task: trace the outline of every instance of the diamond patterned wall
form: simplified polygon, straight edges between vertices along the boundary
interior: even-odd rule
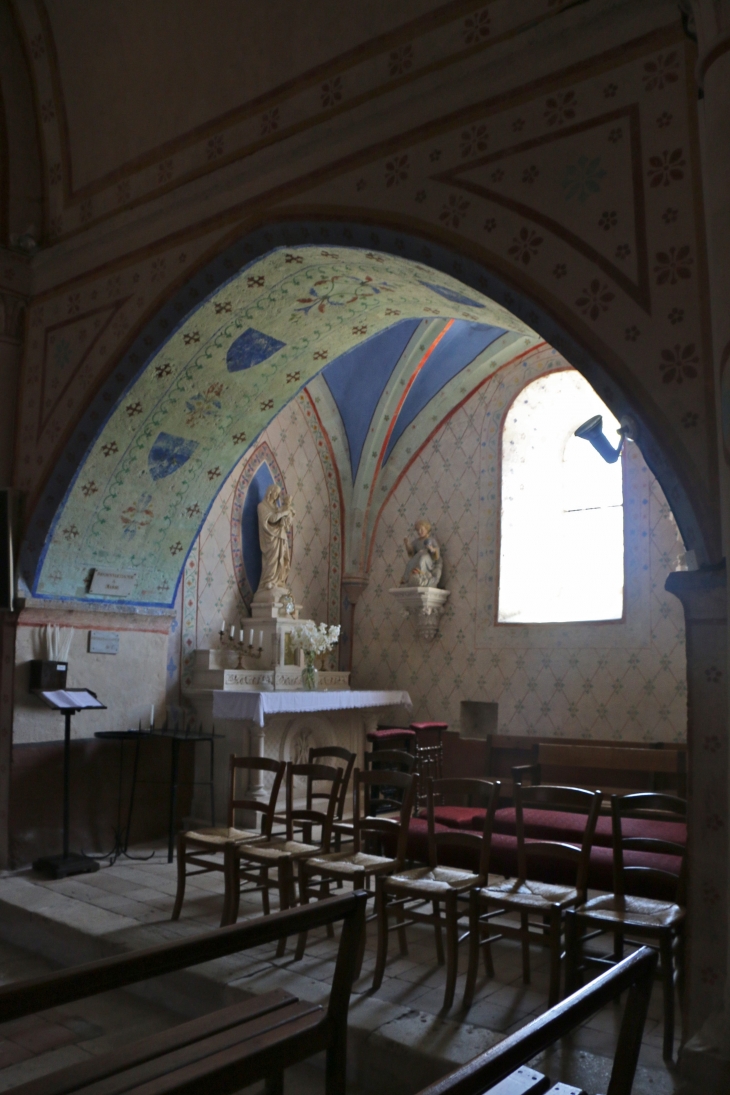
[[[353,669],[353,687],[407,687],[414,701],[414,717],[443,719],[458,726],[461,699],[498,701],[500,732],[624,740],[683,741],[686,735],[686,662],[683,616],[679,602],[664,591],[664,581],[684,548],[665,496],[635,445],[627,448],[625,460],[626,612],[624,622],[495,627],[493,611],[500,507],[498,445],[502,416],[520,387],[541,373],[567,365],[560,355],[548,346],[505,368],[446,420],[407,470],[381,512],[373,547],[370,581],[357,606]],[[294,399],[276,418],[258,441],[270,446],[297,511],[291,584],[308,617],[336,622],[330,587],[339,552],[338,522],[331,522],[330,497],[306,399]],[[231,512],[233,496],[250,455],[238,465],[214,503],[186,566],[182,618],[183,684],[189,684],[192,649],[216,645],[221,616],[232,621],[246,615],[231,553]],[[432,520],[445,557],[444,584],[451,592],[438,639],[429,646],[417,640],[414,627],[386,591],[398,583],[403,567],[403,539],[421,514]]]
[[[496,441],[504,410],[522,385],[547,369],[566,366],[564,360],[549,349],[505,370],[450,417],[408,470],[383,510],[375,541],[370,581],[357,606],[353,682],[356,687],[408,687],[414,702],[414,718],[443,719],[458,726],[461,700],[498,701],[500,732],[624,740],[683,741],[686,735],[686,666],[683,615],[679,602],[664,591],[664,580],[684,548],[666,499],[635,445],[628,448],[625,463],[626,610],[624,622],[507,627],[494,625],[495,564],[500,500]],[[404,537],[421,514],[431,519],[445,558],[443,585],[452,591],[437,640],[430,646],[417,640],[414,628],[386,591],[400,579]]]
[[[260,437],[255,447],[265,442],[274,454],[288,493],[292,494],[296,515],[290,583],[296,602],[303,604],[303,614],[318,621],[338,622],[328,617],[328,587],[330,556],[330,529],[328,495],[321,460],[300,402],[294,399],[277,417]],[[253,454],[249,453],[238,465],[216,498],[188,560],[185,574],[183,635],[182,640],[184,655],[183,684],[191,685],[192,650],[217,646],[221,617],[232,623],[248,617],[235,571],[231,542],[232,503],[237,484]]]

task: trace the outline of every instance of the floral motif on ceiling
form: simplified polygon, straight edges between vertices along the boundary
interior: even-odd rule
[[[120,397],[94,440],[57,513],[32,587],[35,596],[58,599],[86,597],[91,572],[98,567],[136,572],[135,604],[171,605],[187,553],[216,494],[234,466],[281,408],[330,362],[403,319],[421,319],[428,315],[497,329],[521,338],[526,347],[540,341],[532,330],[498,304],[447,276],[408,260],[353,248],[279,248],[238,272],[198,306],[166,340]]]

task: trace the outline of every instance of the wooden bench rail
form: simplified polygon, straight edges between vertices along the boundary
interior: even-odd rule
[[[314,904],[203,933],[189,940],[172,942],[136,951],[131,954],[94,961],[71,969],[0,988],[0,1023],[15,1019],[103,992],[119,988],[225,956],[343,920],[343,941],[340,945],[330,998],[329,1014],[337,1013],[332,1009],[346,1007],[349,1000],[349,986],[344,999],[343,986],[352,984],[350,965],[354,966],[354,952],[364,926],[366,893],[354,892],[350,894],[325,899]]]
[[[657,962],[656,952],[647,947],[643,947],[611,969],[498,1044],[423,1090],[419,1095],[481,1095],[578,1026],[624,991],[629,990],[618,1039],[616,1053],[607,1095],[630,1095]]]
[[[538,747],[538,760],[543,764],[618,770],[645,771],[643,772],[677,774],[681,771],[685,754],[684,750],[665,747],[659,749],[634,746],[627,749],[622,742],[613,746],[573,745],[541,743]]]
[[[269,1034],[289,1018],[296,1008],[299,1017],[306,1012],[316,1021],[321,1016],[322,1008],[317,1005],[300,1005],[296,998],[281,989],[268,993],[172,1027],[137,1041],[124,1044],[101,1056],[95,1056],[54,1073],[40,1076],[12,1089],[15,1095],[76,1095],[94,1084],[95,1095],[104,1090],[104,1081],[119,1084],[117,1092],[128,1089],[131,1069],[136,1081],[164,1074],[174,1054],[177,1067],[183,1054],[195,1061],[202,1041],[214,1037],[226,1048],[248,1038]],[[245,1023],[245,1032],[239,1029]],[[124,1084],[118,1079],[124,1076]]]
[[[642,778],[650,783],[653,792],[658,778],[672,779],[680,793],[684,790],[686,782],[686,749],[680,748],[627,745],[572,745],[561,743],[540,742],[536,748],[536,759],[528,763],[511,766],[512,783],[552,784],[556,783],[600,789],[606,793],[639,793],[642,789],[630,786],[612,787],[607,784],[622,775],[624,785]]]

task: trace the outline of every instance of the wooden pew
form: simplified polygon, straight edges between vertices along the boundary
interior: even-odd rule
[[[226,1095],[265,1078],[267,1095],[282,1095],[284,1068],[326,1050],[326,1095],[345,1095],[347,1018],[350,994],[365,921],[366,893],[354,893],[208,932],[189,940],[159,945],[119,957],[109,958],[0,989],[0,1023],[265,944],[342,920],[343,926],[327,1010],[320,1005],[302,1002],[280,989],[209,1014],[102,1055],[30,1081],[13,1089],[15,1095],[82,1095],[93,1090],[93,1095],[143,1095],[210,1095]]]
[[[570,785],[594,790],[599,788],[607,799],[612,794],[622,794],[637,790],[656,791],[672,791],[682,797],[686,797],[686,749],[681,747],[625,745],[621,743],[601,744],[582,742],[578,744],[552,740],[538,742],[535,761],[512,768],[512,779],[521,781],[528,778],[534,783]]]
[[[607,792],[615,783],[621,783],[625,791],[664,790],[686,797],[686,746],[667,743],[623,742],[609,740],[498,734],[490,734],[481,739],[462,737],[456,730],[444,733],[444,774],[448,776],[476,776],[501,780],[501,799],[512,802],[513,769],[539,763],[539,751],[545,746],[560,748],[568,747],[570,751],[559,755],[564,759],[550,766],[549,773],[543,773],[543,781],[566,785],[588,786],[594,778],[589,767],[574,764],[575,749],[615,749],[611,763],[597,772],[606,784]],[[581,768],[589,782],[582,782],[577,769]],[[601,753],[596,759],[606,760],[608,755]],[[621,779],[617,779],[617,770],[624,772]],[[660,757],[660,753],[671,757]]]
[[[521,1068],[528,1061],[585,1022],[597,1011],[628,989],[628,996],[621,1023],[608,1091],[612,1095],[630,1095],[639,1054],[657,960],[657,954],[649,948],[644,947],[498,1044],[423,1090],[419,1095],[524,1095],[547,1091],[551,1082],[542,1076],[536,1082],[534,1070]],[[547,1095],[562,1095],[571,1089],[556,1083]]]

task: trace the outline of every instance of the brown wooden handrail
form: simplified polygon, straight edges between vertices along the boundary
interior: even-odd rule
[[[607,1095],[630,1095],[657,962],[657,952],[647,947],[643,947],[612,968],[491,1049],[480,1055],[423,1090],[419,1095],[481,1095],[585,1021],[593,1014],[627,989],[629,993],[623,1016]]]
[[[330,1013],[347,1005],[344,995],[344,984],[348,984],[347,997],[360,932],[364,931],[365,908],[368,894],[357,891],[350,894],[325,899],[313,904],[203,933],[189,940],[172,942],[136,951],[131,954],[98,960],[55,973],[0,988],[0,1023],[182,969],[343,920],[343,931],[330,998]]]

